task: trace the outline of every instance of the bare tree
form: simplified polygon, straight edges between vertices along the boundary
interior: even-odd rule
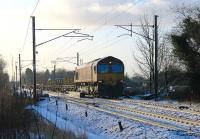
[[[3,73],[6,65],[6,63],[1,55],[0,56],[0,73]]]
[[[5,70],[6,63],[1,55],[0,56],[0,90],[4,88],[4,90],[7,86],[8,88],[9,77],[7,73],[6,74],[4,70]]]
[[[146,15],[144,15],[141,19],[141,26],[140,30],[141,30],[140,34],[145,37],[142,37],[138,38],[137,43],[137,47],[139,54],[137,55],[134,54],[134,58],[143,76],[147,79],[149,79],[149,87],[150,91],[152,90],[154,75],[154,42],[155,41],[151,40],[154,39],[154,29],[148,26],[152,26],[152,20]],[[169,51],[166,46],[167,42],[165,37],[162,37],[165,35],[162,35],[160,29],[159,31],[159,35],[158,42],[159,40],[158,53],[158,72],[164,70],[167,63],[165,62],[167,54]],[[151,39],[148,38],[153,38]]]

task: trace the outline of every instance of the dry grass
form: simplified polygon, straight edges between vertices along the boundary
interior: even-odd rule
[[[43,118],[39,115],[37,115],[37,124],[39,128],[40,133],[40,137],[44,139],[48,139],[52,138],[57,139],[87,139],[87,138],[86,134],[84,134],[80,136],[77,137],[72,131],[67,131],[61,130],[57,128],[55,128],[55,126],[48,121]],[[34,132],[34,136],[38,136],[38,133],[36,129],[37,129],[36,125],[36,123],[34,127],[33,125],[31,132],[32,131],[33,134]],[[54,135],[52,137],[52,134],[54,131]]]
[[[29,139],[38,139],[42,138],[47,139],[51,138],[58,139],[85,139],[88,137],[84,134],[78,137],[72,132],[70,131],[63,131],[58,129],[54,127],[55,126],[34,112],[25,109],[26,106],[32,104],[32,100],[15,95],[12,92],[9,88],[10,87],[5,87],[2,89],[1,87],[0,92],[0,138],[10,139],[15,138],[24,139],[28,138]],[[53,131],[54,133],[52,137],[52,135]]]
[[[13,94],[9,88],[10,87],[3,87],[5,88],[1,88],[0,93],[0,137],[7,138],[18,138],[18,136],[22,137],[27,134],[29,128],[32,120],[33,118],[30,112],[27,112],[25,109],[26,106],[31,103],[31,100],[30,100],[13,95]]]

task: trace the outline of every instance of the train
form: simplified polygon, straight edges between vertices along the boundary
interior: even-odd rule
[[[43,85],[38,83],[37,88],[40,89],[58,91],[62,92],[75,91],[80,92],[80,97],[85,97],[86,95],[95,97],[110,98],[115,98],[119,97],[123,95],[124,83],[124,65],[122,61],[112,56],[107,56],[107,57],[96,59],[90,62],[81,65],[76,67],[74,72],[71,73],[67,75],[63,78],[56,78],[53,82],[53,80],[48,81],[48,84]],[[34,87],[30,84],[28,88],[32,88]]]
[[[122,61],[112,56],[107,56],[107,57],[96,59],[92,61],[76,67],[75,69],[74,78],[74,83],[76,87],[76,90],[80,92],[80,96],[83,97],[86,95],[91,95],[97,97],[104,97],[113,98],[117,97],[122,96],[124,80],[124,65]]]

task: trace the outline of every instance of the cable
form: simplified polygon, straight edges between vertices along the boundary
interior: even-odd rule
[[[108,22],[101,24],[100,26],[96,26],[98,27],[93,31],[95,32],[99,30],[101,28],[107,24],[112,20],[120,16],[122,16],[120,15],[125,11],[127,11],[131,9],[132,7],[133,9],[132,3],[131,5],[126,8],[128,9],[123,10],[123,12],[121,12],[113,17],[111,17],[106,21]],[[115,11],[117,8],[117,6],[116,6],[110,10],[108,10],[110,11],[105,13],[99,18],[103,18],[108,15],[111,15],[111,13],[115,13],[117,11]],[[72,48],[72,46],[76,45],[76,42],[72,44],[71,43],[70,47],[63,48],[68,50],[71,48]],[[109,32],[107,36],[108,36],[112,33]],[[95,45],[93,44],[89,46],[93,46],[92,45],[94,46]],[[85,51],[85,48],[80,49],[83,50],[84,49]],[[62,53],[66,51],[65,50],[63,51],[62,52]],[[83,29],[87,29],[85,28],[87,27],[83,28]],[[107,40],[106,43],[108,42]],[[112,30],[111,32],[113,32]],[[95,43],[96,45],[96,42]]]
[[[98,30],[107,24],[112,20],[119,17],[120,15],[121,17],[121,15],[124,11],[128,11],[132,8],[134,7],[131,5],[129,7],[122,12],[107,20],[107,22],[102,24],[95,29],[94,32],[98,31]],[[111,34],[110,32],[108,36]],[[113,8],[115,9],[118,7]],[[108,42],[107,40],[106,44]],[[135,1],[135,3],[136,3],[136,2]],[[112,31],[111,30],[111,32],[112,32]],[[93,45],[94,47],[94,44]],[[84,53],[85,53],[85,52],[84,51]]]
[[[95,49],[95,52],[91,52],[90,50],[90,55],[88,54],[86,53],[80,55],[86,55],[87,54],[87,57],[89,55],[90,56],[93,55],[98,52],[106,49],[109,48],[115,44],[123,39],[121,36],[121,38],[117,38],[112,41],[110,41],[112,42],[108,44],[103,46],[103,47],[98,48],[100,49]]]
[[[105,42],[101,42],[97,44],[93,44],[90,46],[93,46],[88,48],[90,49],[84,49],[85,51],[78,52],[85,55],[86,54],[90,53],[93,48],[97,49],[97,47],[102,46],[106,45],[107,44],[116,40],[117,39],[119,38],[114,38],[114,39],[103,41]],[[113,32],[115,30],[111,30],[109,33]],[[101,48],[102,48],[103,47],[101,47]]]
[[[30,23],[30,17],[28,23],[27,27],[24,41],[22,46],[21,53],[23,53],[24,47],[25,47],[28,34],[29,27]]]
[[[107,12],[105,13],[100,17],[101,18],[105,17],[106,15],[108,15],[108,13],[110,14],[112,10],[112,11],[116,9],[116,7],[112,8],[111,10],[109,10],[109,12],[107,13]],[[73,45],[75,45],[77,42],[76,42],[70,45],[69,47],[66,48],[68,51],[70,48],[72,48]],[[84,27],[82,30],[85,30],[87,27]],[[62,51],[62,53],[66,50]],[[65,49],[65,48],[64,48]]]
[[[103,44],[105,43],[100,42],[99,43],[95,43],[87,47],[87,49],[83,48],[79,50],[79,54],[80,53],[90,50],[90,48],[96,45],[97,44],[98,45]],[[107,37],[115,31],[115,29],[114,29],[110,31],[104,35],[101,35],[105,37],[106,36]],[[106,44],[108,42],[110,42],[106,40]],[[84,51],[83,52],[83,50],[84,50]]]
[[[67,49],[68,51],[72,48],[73,48],[74,45],[78,44],[78,42],[75,42],[66,47],[62,47],[64,48],[58,52],[57,52],[56,56],[63,54]],[[63,46],[67,44],[65,43],[64,43]],[[84,49],[85,51],[85,48],[80,49],[83,50]],[[71,38],[70,43],[72,39],[73,38]],[[91,44],[89,47],[92,46]],[[113,32],[112,30],[111,32]],[[93,43],[93,45],[94,45],[94,44]],[[88,47],[87,46],[87,48],[88,48]],[[79,50],[79,52],[80,52],[80,51]]]
[[[112,17],[110,16],[108,20],[106,20],[108,21],[104,23],[99,26],[98,25],[94,32],[98,31],[98,30],[107,24],[114,19],[120,16],[122,16],[120,15],[126,11],[131,10],[129,9],[133,8],[133,5],[132,4],[128,6],[127,9],[124,10],[116,15]],[[118,6],[116,6],[110,10],[109,9],[109,13],[106,12],[105,14],[100,17],[100,18],[104,17],[103,18],[108,15],[111,15],[112,13],[116,13],[116,8],[117,10]],[[75,43],[72,44],[68,47],[64,47],[64,49],[70,50],[68,49],[73,48],[71,47],[77,44]],[[108,35],[111,35],[110,31]],[[104,42],[107,43],[111,41],[109,41]],[[85,48],[80,49],[83,50],[84,49],[85,51]],[[59,51],[59,56],[61,54]],[[64,52],[66,51],[62,51],[62,53]],[[93,43],[91,46],[94,45]],[[86,28],[87,27],[83,28],[86,29]]]
[[[58,47],[60,48],[58,48],[50,54],[53,55],[54,54],[56,58],[59,54],[60,56],[60,52],[61,53],[65,50],[67,46],[65,46],[69,43],[71,43],[74,38],[69,38],[71,39],[66,41],[68,42],[64,42],[63,44],[60,44],[62,45]]]
[[[30,17],[28,23],[26,30],[25,39],[24,39],[21,51],[22,54],[23,52],[24,48],[26,44],[28,34],[29,30],[29,27],[31,19]],[[33,15],[36,10],[37,7],[39,3],[39,0],[38,0],[32,12],[31,13],[31,17]]]
[[[74,42],[67,46],[66,44],[71,42],[73,38],[72,39],[71,37],[70,42],[64,43],[62,47],[62,49],[58,49],[57,48],[57,52],[58,50],[60,51],[55,53],[56,52],[52,52],[56,54],[54,55],[54,59],[55,59],[59,56],[60,56],[65,52],[67,51],[65,50],[68,50],[73,46],[77,44],[77,42]],[[65,47],[64,48],[64,46],[65,46]],[[54,54],[52,54],[52,55],[53,55]]]
[[[111,18],[105,23],[104,23],[99,26],[96,26],[98,27],[94,30],[94,34],[96,32],[101,28],[107,24],[112,20],[115,18],[119,17],[119,15],[120,17],[123,12],[120,13]],[[107,16],[109,14],[110,15],[112,13],[116,13],[111,11],[113,11],[117,9],[117,6],[115,7],[108,11],[110,12],[106,13],[99,18]],[[132,8],[133,8],[131,4],[127,9],[123,10],[126,11],[127,11],[131,9]],[[112,31],[109,32],[109,35],[112,34],[110,32],[114,32]],[[86,29],[86,28],[87,27],[83,28]],[[136,2],[135,1],[135,3],[136,3]],[[94,44],[93,43],[93,45],[94,45]]]
[[[34,13],[35,12],[37,7],[39,3],[39,0],[38,0],[31,14],[32,17]]]
[[[97,27],[94,32],[95,32],[107,24],[114,19],[118,18],[120,15],[121,17],[121,15],[124,11],[128,11],[132,8],[134,7],[131,5],[129,7],[122,12],[118,14],[113,17],[111,17],[111,18],[107,20],[108,21],[104,23]],[[136,2],[133,4],[136,4],[137,0]],[[116,9],[118,7],[113,8]]]
[[[32,65],[32,62],[28,64],[21,67],[22,68],[24,68],[28,66]]]

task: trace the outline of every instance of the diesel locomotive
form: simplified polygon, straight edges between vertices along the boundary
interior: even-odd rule
[[[76,90],[81,92],[80,96],[83,97],[86,95],[91,95],[97,97],[106,97],[110,98],[122,96],[123,89],[124,71],[124,65],[122,61],[114,57],[110,56],[104,58],[100,58],[76,67],[74,75],[74,81],[76,88]]]

